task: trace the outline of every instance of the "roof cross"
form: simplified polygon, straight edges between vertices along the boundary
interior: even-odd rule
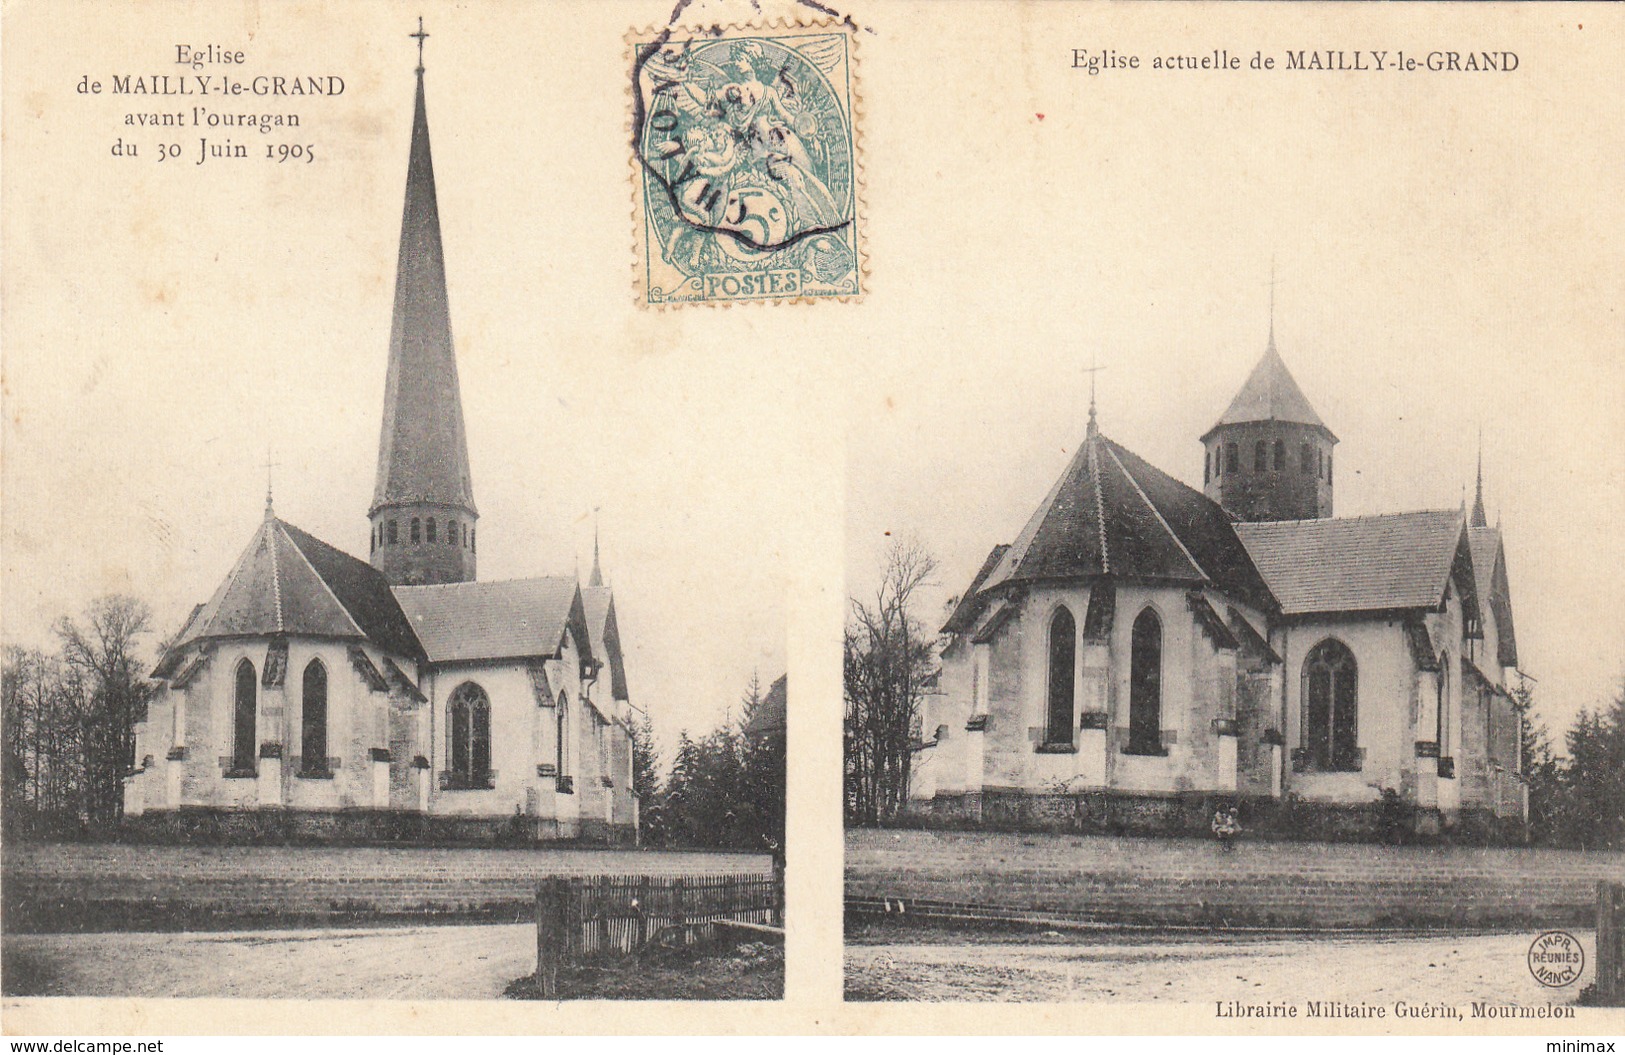
[[[429,35],[423,30],[423,21],[422,16],[418,16],[418,28],[417,32],[409,35],[409,37],[416,39],[418,47],[418,65],[415,71],[420,74],[424,72],[423,59],[423,46],[424,42]]]
[[[1274,330],[1275,301],[1276,287],[1276,269],[1275,258],[1272,253],[1270,284],[1269,315],[1269,343],[1273,346],[1275,337]]]
[[[263,466],[266,470],[267,478],[266,507],[267,514],[271,514],[273,498],[273,470],[281,464],[272,460],[270,447],[268,444],[267,453],[267,459]]]
[[[1091,352],[1091,365],[1083,370],[1090,375],[1090,398],[1088,432],[1091,437],[1099,433],[1096,418],[1096,375],[1107,367],[1096,365],[1095,353]]]

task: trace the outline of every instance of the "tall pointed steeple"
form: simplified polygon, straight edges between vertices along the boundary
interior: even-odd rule
[[[594,533],[594,539],[593,562],[588,585],[590,587],[602,587],[604,583],[601,571],[598,527],[595,516]]]
[[[422,46],[425,37],[420,20],[418,33],[419,62],[404,203],[375,494],[369,514],[372,525],[371,562],[395,584],[435,584],[475,579],[475,509],[453,341],[425,100]]]
[[[1482,431],[1480,427],[1479,433],[1475,500],[1471,516],[1470,525],[1474,527],[1488,527],[1483,495],[1482,446]]]

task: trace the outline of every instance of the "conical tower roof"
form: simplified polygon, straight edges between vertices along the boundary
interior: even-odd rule
[[[1281,421],[1307,425],[1320,430],[1335,443],[1336,438],[1318,415],[1296,382],[1278,351],[1272,333],[1265,352],[1231,403],[1212,428],[1201,438],[1205,442],[1218,427],[1269,421]]]
[[[417,69],[416,96],[400,243],[378,468],[372,510],[397,503],[432,502],[475,511],[445,278],[445,269],[426,113],[423,70]]]

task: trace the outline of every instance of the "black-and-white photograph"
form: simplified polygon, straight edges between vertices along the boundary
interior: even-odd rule
[[[182,23],[127,25],[131,45],[92,52],[110,95],[80,100],[79,125],[10,174],[8,204],[27,200],[29,223],[9,248],[37,269],[12,287],[7,347],[4,723],[4,991],[11,996],[639,999],[779,999],[783,989],[786,702],[784,571],[768,545],[774,524],[752,510],[773,471],[701,418],[719,410],[738,428],[752,424],[753,382],[686,402],[680,376],[705,372],[590,333],[563,277],[589,255],[569,231],[569,205],[531,166],[547,130],[505,123],[505,113],[543,102],[502,22],[413,17],[381,5],[325,27],[322,49],[303,38],[310,20],[272,11],[248,52],[183,48],[206,73],[145,74],[174,64]],[[127,183],[128,211],[105,188],[53,175],[81,165]],[[211,78],[250,85],[254,110],[207,93]]]
[[[187,1055],[199,1044],[426,1047],[441,1035],[516,1049],[574,1036],[843,1037],[1178,1036],[1261,1049],[1301,1036],[1374,1037],[1424,1047],[1592,1052],[1625,1021],[1625,325],[1625,127],[1616,104],[1625,9],[1614,5],[855,0],[4,0],[0,23],[0,1031],[57,1052]]]
[[[1034,109],[1045,134],[1089,144],[1089,163],[1060,168],[1021,209],[975,235],[1003,265],[945,289],[933,324],[876,345],[852,383],[847,510],[849,607],[845,642],[846,998],[858,1001],[1043,1001],[1193,1004],[1219,1019],[1463,1020],[1560,1019],[1577,1006],[1621,1003],[1612,946],[1625,867],[1625,671],[1620,622],[1620,256],[1610,243],[1576,236],[1585,216],[1619,216],[1597,98],[1550,89],[1552,54],[1531,41],[1522,72],[1472,84],[1440,77],[1430,98],[1390,79],[1341,80],[1335,115],[1309,77],[1216,81],[1212,106],[1177,108],[1141,123],[1166,82],[1119,67]],[[967,135],[982,186],[1023,185],[1028,158]]]

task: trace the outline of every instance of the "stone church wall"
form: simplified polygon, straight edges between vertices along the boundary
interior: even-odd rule
[[[1304,743],[1304,663],[1311,650],[1328,637],[1342,642],[1354,654],[1357,670],[1357,743],[1363,755],[1357,772],[1300,772],[1288,766],[1286,792],[1308,800],[1339,803],[1379,801],[1382,788],[1402,789],[1406,771],[1414,765],[1413,725],[1410,718],[1415,669],[1400,619],[1330,619],[1296,620],[1275,636],[1284,659],[1287,702],[1285,735],[1288,751]]]
[[[1042,694],[1046,683],[1041,664],[1035,681],[1033,652],[1043,653],[1048,618],[1063,595],[1053,591],[1036,591],[1021,602],[1020,608],[989,643],[988,680],[989,717],[983,735],[983,785],[1019,787],[1033,779],[1034,740],[1031,729],[1043,726]],[[1068,595],[1067,600],[1080,627],[1085,606],[1078,603],[1077,595]]]
[[[537,789],[536,760],[533,750],[533,732],[538,710],[545,709],[551,717],[552,708],[539,708],[527,670],[521,664],[486,664],[436,668],[426,680],[423,687],[433,709],[434,740],[431,767],[430,813],[458,817],[510,817],[516,812],[542,812],[526,810],[526,789]],[[454,692],[467,681],[480,687],[489,699],[491,714],[491,789],[450,789],[441,787],[441,775],[453,769],[448,731],[448,704]],[[554,817],[552,781],[547,779],[545,816]]]
[[[1249,788],[1265,794],[1272,792],[1273,749],[1266,744],[1244,755],[1224,725],[1250,708],[1249,735],[1256,739],[1275,724],[1270,674],[1263,668],[1258,684],[1238,686],[1237,651],[1219,647],[1197,626],[1183,587],[1117,586],[1116,618],[1102,657],[1104,682],[1094,686],[1091,659],[1100,649],[1082,638],[1090,590],[1087,586],[1033,588],[987,645],[974,645],[965,637],[942,661],[937,694],[930,696],[922,719],[921,738],[936,744],[919,754],[912,796],[917,799],[1001,789],[1065,794],[1100,787],[1157,795],[1189,791],[1237,791],[1245,768]],[[1134,620],[1149,606],[1162,626],[1162,740],[1166,754],[1157,756],[1128,755],[1131,639]],[[1091,730],[1073,729],[1074,750],[1041,750],[1047,734],[1049,626],[1063,604],[1071,612],[1078,633],[1074,693],[1076,715],[1103,707],[1108,715],[1105,733],[1090,737]],[[988,718],[982,731],[964,729],[973,709],[975,651],[987,650]],[[1216,611],[1227,610],[1228,600],[1215,596]]]
[[[1112,673],[1110,732],[1107,745],[1109,785],[1124,791],[1158,793],[1211,789],[1217,779],[1217,745],[1210,727],[1199,730],[1194,725],[1209,722],[1217,707],[1216,671],[1211,667],[1212,647],[1196,627],[1183,588],[1118,587],[1116,618],[1111,637]],[[1147,606],[1157,613],[1162,629],[1161,714],[1163,757],[1126,754],[1129,739],[1132,626]]]

